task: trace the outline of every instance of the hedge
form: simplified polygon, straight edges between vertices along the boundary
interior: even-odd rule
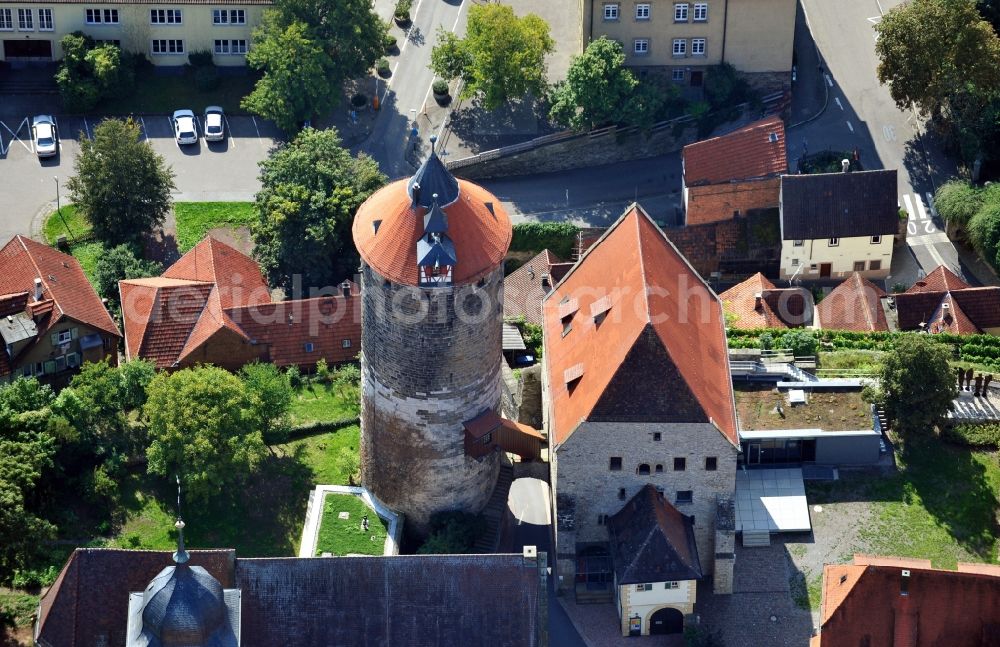
[[[933,335],[935,340],[951,346],[954,360],[966,361],[1000,369],[1000,337],[986,334],[966,335],[957,335],[942,333]],[[885,351],[890,349],[893,341],[901,335],[920,334],[911,332],[867,332],[801,329],[804,333],[813,335],[821,344],[820,351],[831,346],[835,350],[872,350]],[[759,338],[766,333],[776,339],[787,333],[788,329],[760,329],[748,330],[732,328],[728,330],[728,343],[730,348],[761,348]]]
[[[1000,448],[1000,423],[985,423],[983,424],[962,424],[946,427],[942,431],[942,436],[948,440],[956,443],[976,448]]]
[[[537,252],[548,249],[565,261],[571,261],[579,228],[569,223],[533,222],[514,224],[510,251]]]
[[[346,427],[359,424],[360,420],[358,416],[335,420],[325,421],[316,421],[292,427],[289,432],[287,437],[288,441],[295,439],[320,433],[334,432]]]

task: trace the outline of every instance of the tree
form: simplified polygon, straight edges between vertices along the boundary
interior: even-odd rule
[[[930,433],[952,408],[952,403],[958,394],[955,377],[949,365],[950,352],[949,347],[938,342],[928,335],[906,334],[897,337],[890,351],[885,354],[876,371],[877,386],[865,388],[865,398],[882,406],[896,429],[902,434]]]
[[[218,367],[200,366],[174,372],[158,374],[149,385],[147,402],[144,408],[151,442],[147,451],[148,471],[152,474],[171,477],[180,475],[192,500],[205,501],[223,491],[227,486],[239,483],[256,470],[267,453],[262,432],[249,409],[252,405],[241,380],[236,376]]]
[[[983,199],[981,190],[971,185],[968,181],[956,179],[945,183],[938,188],[934,196],[934,205],[937,212],[947,223],[962,227],[966,227],[972,218],[982,205]]]
[[[372,10],[372,4],[366,0],[277,0],[254,32],[254,46],[247,54],[247,65],[265,72],[253,91],[242,103],[245,108],[276,121],[280,127],[290,131],[297,130],[301,122],[327,111],[337,105],[341,86],[345,80],[359,76],[372,67],[383,52],[387,27]]]
[[[351,229],[354,215],[360,204],[386,181],[375,161],[363,154],[355,158],[343,147],[337,131],[305,129],[288,145],[282,146],[261,164],[261,190],[257,193],[255,204],[256,218],[250,227],[255,242],[254,255],[271,283],[292,291],[297,276],[306,287],[323,287],[335,285],[358,269],[359,257],[353,244]]]
[[[793,330],[781,335],[777,342],[780,348],[790,349],[795,357],[811,356],[815,356],[818,349],[819,343],[815,336],[809,332],[802,330]]]
[[[983,256],[985,260],[995,267],[1000,267],[1000,202],[987,202],[975,215],[969,222],[968,231],[971,241]]]
[[[108,300],[109,308],[115,316],[119,314],[121,306],[118,281],[129,279],[142,278],[160,275],[163,269],[162,265],[155,261],[149,261],[139,258],[136,254],[132,245],[123,244],[104,251],[99,257],[96,264],[94,274],[94,283],[98,293],[101,297]]]
[[[446,511],[433,514],[430,520],[430,535],[417,551],[420,554],[460,554],[473,552],[476,540],[484,531],[486,525],[485,520],[482,516],[456,511]]]
[[[119,47],[109,43],[99,44],[91,37],[78,31],[66,35],[60,41],[64,55],[55,77],[65,108],[76,111],[86,111],[92,109],[101,99],[130,89],[134,80],[134,72],[131,66],[131,61],[125,61]]]
[[[95,237],[109,245],[138,241],[145,233],[162,224],[171,207],[171,190],[175,188],[172,171],[147,142],[140,141],[140,129],[134,120],[108,119],[94,127],[94,139],[80,138],[80,152],[74,163],[75,175],[68,180],[70,198],[78,210],[91,224]]]
[[[573,57],[565,80],[556,85],[552,92],[550,116],[559,124],[576,129],[590,129],[612,123],[621,123],[626,109],[639,83],[632,72],[625,65],[625,56],[620,43],[603,36],[589,44],[583,54]]]
[[[481,94],[483,108],[493,110],[514,98],[520,98],[530,94],[539,97],[545,93],[545,56],[554,50],[554,42],[550,36],[548,24],[534,13],[518,18],[511,7],[494,3],[472,6],[469,11],[466,38],[460,38],[440,27],[438,33],[438,43],[432,50],[430,67],[439,76],[446,79],[461,78],[465,85],[461,96],[470,97]]]
[[[289,414],[294,393],[288,376],[272,364],[254,362],[243,367],[239,374],[246,388],[250,404],[248,411],[255,427],[261,430],[265,444],[270,445],[279,444],[287,440],[290,423]]]

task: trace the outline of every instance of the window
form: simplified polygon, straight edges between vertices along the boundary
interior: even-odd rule
[[[695,38],[691,40],[691,54],[694,56],[705,56],[706,52],[706,39],[702,38]]]
[[[79,366],[79,354],[75,353],[71,353],[66,356],[67,367],[71,368],[75,368]]]
[[[693,9],[693,20],[696,22],[702,22],[707,21],[708,17],[708,3],[695,3]]]
[[[675,581],[670,581],[672,582],[665,582],[665,584],[664,588],[668,590],[674,590],[679,588],[679,582]]]
[[[686,457],[675,457],[673,460],[673,471],[684,471],[686,468]]]
[[[86,14],[86,24],[119,24],[119,14],[118,9],[88,9],[85,10]]]
[[[622,468],[622,457],[610,457],[609,466],[609,471],[620,471]]]
[[[350,348],[352,345],[352,340],[350,339],[343,339],[342,342],[342,348]]]
[[[640,464],[637,469],[637,474],[642,475],[650,475],[650,464]]]
[[[307,342],[304,344],[304,348],[305,352],[309,353],[313,352],[314,348],[314,344],[311,342]]]
[[[247,41],[244,39],[235,39],[230,41],[230,45],[231,53],[235,55],[246,54],[247,50]]]
[[[246,23],[245,9],[213,9],[213,25],[242,25]]]
[[[793,267],[799,265],[799,259],[795,258],[792,258],[791,260],[791,264]]]
[[[637,55],[644,55],[648,54],[649,48],[649,39],[636,39],[634,42],[634,53]]]
[[[230,54],[229,41],[224,39],[216,39],[214,42],[214,54]]]
[[[672,69],[672,80],[675,81],[681,81],[681,82],[685,80],[685,70],[681,69]]]
[[[662,439],[662,433],[660,432],[654,432],[653,435],[653,440],[656,441],[661,441]]]
[[[686,52],[687,41],[684,39],[674,39],[672,46],[672,52],[674,57],[680,56],[684,56]]]
[[[689,5],[686,3],[678,3],[674,5],[674,22],[688,22],[688,11]]]
[[[43,375],[44,373],[44,366],[42,362],[39,362],[35,364],[34,373],[36,375]]]
[[[152,9],[150,12],[150,20],[152,24],[182,24],[182,14],[180,9]]]
[[[693,503],[693,491],[689,490],[684,490],[682,491],[676,491],[676,497],[675,502],[679,504],[686,503]]]
[[[156,39],[152,41],[152,53],[157,55],[176,54],[184,54],[184,44],[183,40],[177,39]],[[311,347],[311,344],[306,345]]]
[[[876,245],[880,244],[881,242],[881,235],[876,235],[871,237],[871,244]]]
[[[8,8],[0,8],[0,30],[13,30],[12,9]]]
[[[56,333],[55,338],[56,336],[55,342],[57,345],[68,344],[72,339],[72,335],[70,330],[64,330]]]
[[[857,261],[853,263],[853,272],[864,272],[866,264],[865,261]]]
[[[830,238],[828,241],[828,246],[833,247],[839,246],[839,238]]]
[[[30,377],[32,374],[32,366],[33,365],[29,364],[22,368],[22,376],[26,377]]]
[[[635,16],[636,20],[648,20],[650,17],[650,4],[637,4],[636,7]]]
[[[652,591],[652,583],[645,583],[641,584],[636,584],[633,589],[637,592],[648,591]]]
[[[18,8],[18,30],[33,30],[33,14],[31,9]]]
[[[869,270],[872,271],[881,270],[881,260],[871,260],[869,263]]]
[[[655,473],[659,474],[663,472],[663,465],[661,464],[656,464],[655,469]]]
[[[607,521],[608,515],[604,514],[599,514],[598,517],[598,522],[597,520],[598,525],[606,525]]]
[[[38,10],[38,16],[39,30],[46,31],[50,31],[54,30],[54,25],[52,9],[44,8]]]
[[[626,492],[625,488],[619,488],[618,497],[621,501],[626,499]]]
[[[802,239],[797,239],[793,241],[793,246],[798,247],[802,247],[804,244],[804,240]]]
[[[717,471],[717,457],[706,457],[705,462],[705,471]]]
[[[615,21],[619,19],[619,4],[604,4],[604,21]]]

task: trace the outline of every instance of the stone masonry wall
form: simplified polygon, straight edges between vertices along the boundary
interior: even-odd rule
[[[688,187],[688,203],[686,215],[686,225],[694,225],[733,219],[735,210],[744,215],[751,210],[779,207],[780,178],[770,178],[762,180]]]
[[[606,526],[599,523],[599,515],[613,515],[647,483],[662,487],[666,496],[683,514],[695,516],[694,528],[702,570],[707,574],[712,572],[717,497],[734,497],[737,450],[713,425],[705,423],[608,423],[584,422],[567,441],[556,449],[558,480],[553,484],[557,523],[564,512],[559,510],[560,502],[574,507],[571,531],[563,521],[557,535],[560,583],[564,588],[572,586],[575,565],[573,559],[577,543],[608,542]],[[675,504],[675,495],[678,490],[693,490],[693,503]],[[612,456],[622,457],[622,471],[610,471],[608,462]],[[685,457],[686,465],[684,471],[674,471],[674,457]],[[705,457],[717,457],[717,470],[705,470]],[[639,464],[649,464],[651,474],[639,476]],[[661,433],[661,441],[655,441],[653,433]],[[662,465],[662,472],[656,473],[656,465]]]
[[[492,493],[501,464],[498,451],[477,460],[464,455],[464,423],[488,409],[500,412],[501,385],[502,269],[497,269],[478,286],[421,289],[391,284],[367,266],[362,268],[362,376],[361,455],[363,485],[394,510],[404,513],[409,523],[422,533],[432,513],[447,510],[481,511]]]

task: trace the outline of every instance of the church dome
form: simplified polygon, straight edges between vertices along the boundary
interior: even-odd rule
[[[223,647],[235,644],[229,622],[228,613],[222,585],[203,568],[182,564],[165,568],[152,580],[143,594],[142,633],[148,647]]]
[[[357,212],[353,225],[354,242],[364,262],[380,275],[397,284],[416,286],[421,285],[419,247],[433,246],[440,239],[448,239],[439,246],[453,252],[454,265],[450,269],[450,284],[456,286],[474,283],[499,267],[502,263],[511,241],[512,233],[511,223],[499,200],[487,190],[469,181],[453,178],[434,151],[412,178],[399,180],[384,187],[369,197]],[[445,232],[428,232],[427,226],[440,227],[441,217],[424,218],[437,209],[443,210]],[[434,234],[433,241],[427,238],[429,233]]]

